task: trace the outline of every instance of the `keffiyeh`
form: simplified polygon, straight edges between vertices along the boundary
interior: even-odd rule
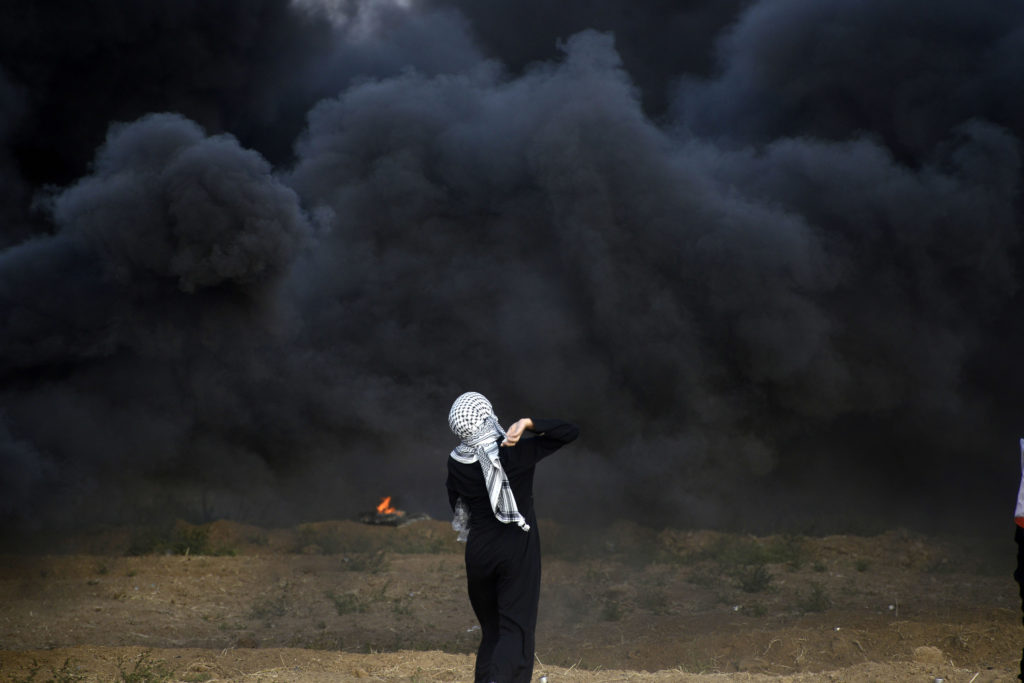
[[[530,526],[518,510],[507,476],[502,467],[499,456],[499,443],[506,435],[497,418],[489,401],[481,394],[474,392],[467,392],[458,397],[452,406],[449,415],[449,425],[452,431],[461,441],[450,454],[453,459],[464,464],[479,463],[483,474],[492,509],[497,519],[503,523],[515,523],[524,531],[530,531]]]

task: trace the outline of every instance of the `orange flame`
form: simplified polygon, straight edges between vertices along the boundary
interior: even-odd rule
[[[398,511],[393,507],[391,505],[391,496],[387,496],[382,499],[380,503],[376,509],[379,514],[394,514]]]

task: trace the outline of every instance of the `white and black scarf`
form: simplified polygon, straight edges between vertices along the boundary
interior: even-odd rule
[[[461,395],[454,403],[449,414],[449,425],[452,431],[461,441],[449,456],[463,464],[479,463],[483,474],[491,506],[496,518],[503,523],[515,523],[524,531],[530,531],[530,526],[518,510],[512,490],[499,458],[499,444],[506,436],[488,400],[480,393],[468,392]]]

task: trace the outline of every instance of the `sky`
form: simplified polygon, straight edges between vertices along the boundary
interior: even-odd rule
[[[239,0],[70,3],[53,0],[8,9],[0,30],[0,523],[28,530],[108,523],[229,518],[269,525],[354,517],[388,494],[404,509],[444,518],[448,407],[464,390],[485,393],[506,425],[521,417],[560,417],[580,425],[581,439],[537,469],[537,514],[569,522],[823,533],[903,527],[996,535],[1008,533],[1020,471],[1024,374],[1021,278],[1024,7],[1017,1],[911,0],[466,1],[462,0]]]

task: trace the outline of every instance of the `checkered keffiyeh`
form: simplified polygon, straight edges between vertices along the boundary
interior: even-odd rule
[[[467,392],[458,397],[452,406],[449,415],[449,426],[461,442],[450,454],[453,459],[464,464],[479,463],[482,471],[489,496],[491,507],[497,519],[503,523],[515,523],[524,531],[530,531],[530,526],[518,510],[514,496],[499,457],[499,442],[507,436],[501,427],[490,403],[483,395],[475,392]]]

